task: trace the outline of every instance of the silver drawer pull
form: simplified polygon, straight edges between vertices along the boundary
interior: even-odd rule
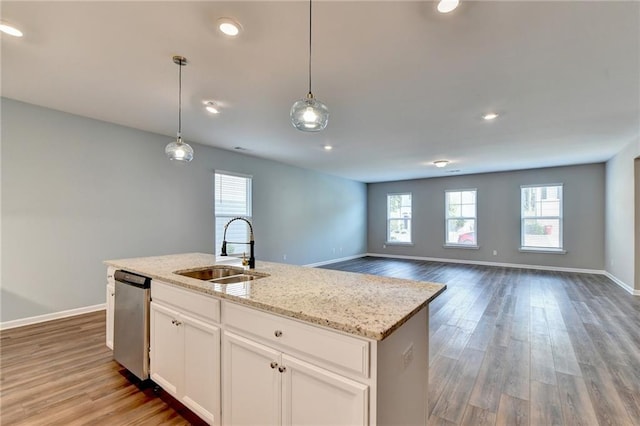
[[[286,371],[286,367],[282,366],[281,365],[278,369],[278,370],[280,373],[284,373]]]
[[[274,361],[270,363],[270,367],[273,369],[276,369],[274,368],[278,367],[278,363]]]
[[[275,337],[281,337],[283,333],[282,332],[281,330],[276,330],[274,333]]]

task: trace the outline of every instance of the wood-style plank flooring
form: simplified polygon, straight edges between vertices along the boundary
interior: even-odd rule
[[[602,276],[368,257],[330,265],[324,268],[446,283],[449,288],[430,305],[430,375],[429,408],[431,425],[640,425],[640,297],[633,297]],[[112,352],[105,347],[105,312],[89,314],[0,332],[0,425],[184,425],[198,423],[197,419],[163,392],[155,392],[152,387],[132,383],[126,371],[112,360]]]
[[[449,288],[430,305],[430,360],[429,425],[616,425],[640,425],[640,297],[631,296],[604,276],[409,260],[367,257],[330,265],[324,268],[444,283]]]
[[[112,351],[105,346],[105,311],[92,313],[8,330],[0,332],[0,422],[2,426],[19,425],[177,425],[201,424],[195,416],[162,391],[156,392],[151,382],[141,383],[112,359]]]

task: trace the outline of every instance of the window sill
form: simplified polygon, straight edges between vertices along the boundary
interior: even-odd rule
[[[475,250],[479,250],[481,246],[476,245],[464,244],[444,244],[443,247],[446,248],[462,249]]]
[[[554,254],[565,254],[568,252],[567,251],[563,249],[543,248],[525,247],[521,247],[520,249],[519,247],[519,252],[528,253],[533,253]]]
[[[410,242],[388,242],[388,241],[383,244],[385,245],[402,246],[413,246],[414,244]]]

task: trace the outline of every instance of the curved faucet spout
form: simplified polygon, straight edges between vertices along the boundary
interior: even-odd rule
[[[250,245],[250,249],[249,266],[250,269],[255,269],[255,265],[254,246],[255,245],[253,229],[252,225],[249,220],[243,217],[235,217],[228,221],[224,227],[223,240],[221,250],[221,256],[227,256],[227,246],[226,235],[229,225],[233,222],[237,220],[241,220],[247,223],[249,227],[250,231],[250,237],[249,242],[228,242],[234,244],[241,244]]]

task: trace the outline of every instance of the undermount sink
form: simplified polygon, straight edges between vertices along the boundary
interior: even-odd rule
[[[254,280],[269,276],[265,274],[252,271],[248,271],[240,267],[235,267],[223,265],[216,265],[202,268],[176,271],[174,272],[175,274],[188,277],[220,284],[230,284]]]

